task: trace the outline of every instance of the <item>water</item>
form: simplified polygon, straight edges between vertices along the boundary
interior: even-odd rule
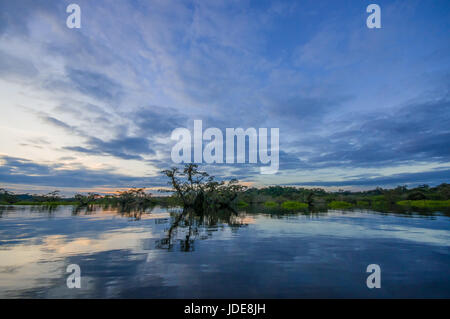
[[[84,210],[76,211],[69,205],[51,209],[36,207],[0,207],[0,297],[5,298],[283,298],[345,298],[450,297],[450,218],[438,213],[425,216],[418,215],[384,214],[368,211],[332,211],[316,214],[273,214],[245,211],[235,215],[227,212],[208,216],[187,216],[176,224],[177,211],[157,207],[145,213],[118,214],[116,210],[96,207],[91,211]],[[368,289],[366,283],[368,264],[378,264],[381,268],[381,289]],[[81,289],[69,289],[65,283],[70,274],[65,271],[69,264],[78,264],[81,269]]]

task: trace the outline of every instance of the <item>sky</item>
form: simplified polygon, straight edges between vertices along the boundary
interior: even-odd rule
[[[202,168],[222,179],[236,178],[252,186],[285,185],[352,190],[425,184],[434,185],[450,181],[450,2],[446,0],[371,1],[355,0],[249,1],[245,0],[177,1],[70,0],[64,1],[0,0],[0,187],[16,192],[43,192],[58,189],[66,194],[93,191],[105,193],[130,187],[159,188],[168,185],[160,170],[175,166],[170,155],[174,142],[170,137],[173,130],[180,127],[192,128],[195,120],[202,120],[204,128],[280,128],[280,168],[276,175],[260,175],[259,164],[205,164]],[[68,29],[66,7],[73,2],[81,7],[81,29]],[[366,7],[373,2],[381,7],[381,29],[368,29]]]

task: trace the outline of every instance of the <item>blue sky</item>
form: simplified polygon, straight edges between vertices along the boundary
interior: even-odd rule
[[[323,1],[122,1],[52,1],[0,0],[0,186],[15,191],[43,191],[57,188],[66,193],[91,190],[104,191],[135,186],[160,187],[167,184],[159,172],[173,165],[169,154],[173,145],[169,134],[177,127],[192,127],[195,119],[203,119],[204,126],[221,128],[276,127],[280,129],[280,169],[277,175],[259,175],[259,166],[250,164],[205,166],[207,170],[223,178],[235,177],[257,186],[277,184],[356,189],[402,185],[437,184],[450,181],[450,2],[437,0],[381,1],[345,0]],[[81,7],[82,29],[66,28],[66,6],[74,2]],[[381,8],[382,29],[367,29],[366,6],[376,2]]]

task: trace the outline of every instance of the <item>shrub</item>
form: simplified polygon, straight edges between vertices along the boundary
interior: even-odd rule
[[[308,205],[305,203],[300,202],[296,201],[286,201],[282,203],[281,207],[285,209],[292,210],[296,210],[301,209],[308,208]]]
[[[333,201],[327,205],[329,206],[327,207],[334,209],[344,209],[352,207],[352,204],[348,203],[349,202],[339,201]]]
[[[241,202],[240,200],[237,204],[238,207],[247,207],[250,205],[246,202],[241,200]]]
[[[450,207],[450,200],[443,201],[435,200],[403,200],[405,201],[401,201],[397,202],[398,205],[403,206],[408,206],[418,208],[439,208]]]
[[[357,206],[363,207],[367,207],[370,206],[370,203],[367,201],[357,201]]]
[[[272,207],[270,208],[274,207],[277,207],[278,205],[279,204],[273,201],[268,201],[263,204],[267,207]]]

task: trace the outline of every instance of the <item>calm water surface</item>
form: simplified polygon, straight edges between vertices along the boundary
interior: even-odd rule
[[[157,207],[144,213],[119,214],[116,210],[96,207],[91,212],[84,209],[77,211],[71,206],[61,206],[51,210],[41,207],[0,207],[0,297],[5,298],[200,298],[264,298],[355,297],[359,298],[404,297],[450,297],[450,218],[438,213],[430,216],[390,214],[384,214],[368,211],[332,211],[316,214],[277,214],[241,212],[237,215],[196,216],[177,221],[177,211]],[[377,263],[381,268],[381,289],[368,289],[366,285],[366,266]],[[67,276],[66,269],[69,264],[78,264],[81,268],[81,289],[69,289],[66,284]]]

